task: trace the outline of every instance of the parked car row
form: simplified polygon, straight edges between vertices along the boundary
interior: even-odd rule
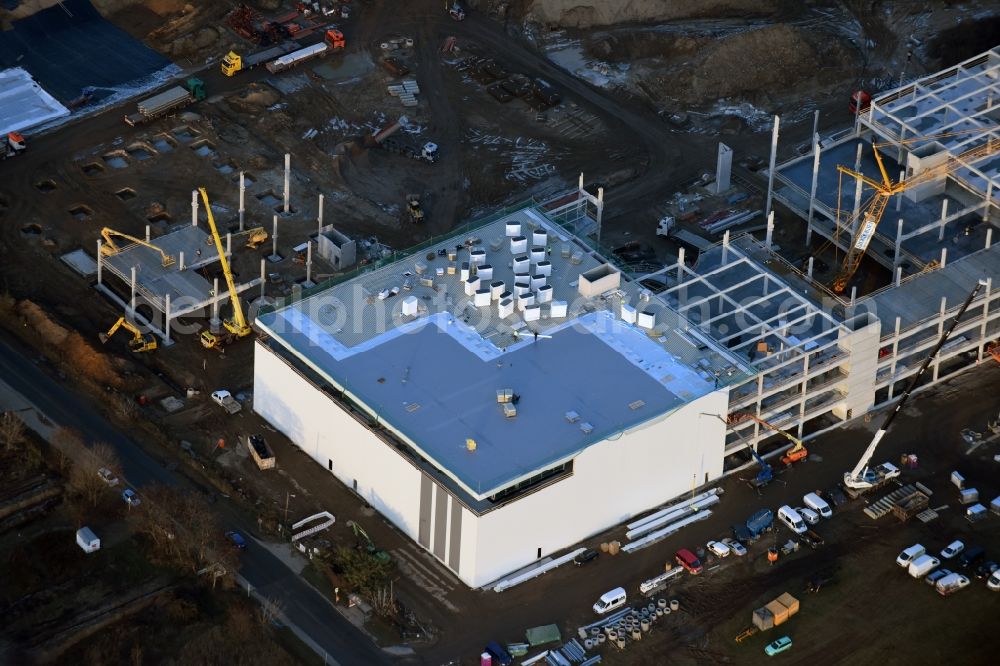
[[[929,585],[933,585],[939,593],[946,596],[967,587],[971,582],[969,577],[940,566],[943,561],[954,562],[948,565],[967,569],[979,563],[971,573],[978,579],[987,579],[987,587],[994,591],[1000,591],[1000,565],[991,560],[984,560],[985,550],[979,546],[967,547],[962,541],[954,540],[939,552],[940,558],[927,553],[927,549],[922,544],[915,544],[903,550],[896,558],[897,565],[906,568],[911,577],[924,579]]]

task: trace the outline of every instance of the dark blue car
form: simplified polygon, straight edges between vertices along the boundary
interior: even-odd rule
[[[226,533],[226,536],[233,545],[240,550],[246,550],[246,541],[243,536],[243,535],[236,531],[230,531]]]

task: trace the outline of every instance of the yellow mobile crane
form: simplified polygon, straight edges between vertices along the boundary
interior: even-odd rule
[[[212,236],[214,240],[228,288],[233,309],[233,318],[223,320],[223,325],[228,332],[237,338],[243,338],[250,334],[252,330],[245,318],[225,251],[214,220],[206,189],[202,187],[199,191],[203,200]],[[201,334],[201,343],[205,348],[212,349],[218,347],[226,341],[206,329]]]
[[[175,261],[174,257],[168,254],[158,247],[142,239],[105,227],[100,233],[105,242],[101,247],[102,254],[105,256],[113,256],[123,250],[114,242],[114,237],[118,237],[126,239],[155,251],[160,254],[163,268],[173,265]]]
[[[122,315],[116,322],[107,332],[100,335],[101,342],[106,344],[109,339],[116,333],[119,328],[124,328],[131,333],[133,337],[128,344],[130,351],[137,353],[151,351],[157,349],[157,343],[155,338],[152,334],[144,335],[138,327],[130,322]]]
[[[862,218],[850,217],[844,226],[855,231],[847,254],[832,286],[836,293],[844,292],[849,282],[858,269],[890,199],[896,195],[935,179],[945,177],[972,162],[994,154],[1000,149],[1000,142],[993,139],[991,133],[995,128],[963,130],[941,134],[910,138],[894,143],[873,143],[872,147],[882,180],[881,182],[841,165],[836,167],[841,176],[847,174],[868,186],[876,192],[857,213]],[[896,145],[905,145],[970,133],[980,133],[988,136],[985,142],[956,156],[949,156],[947,160],[912,177],[895,183],[888,177],[878,148]],[[837,219],[840,220],[840,189],[838,185],[838,200]],[[838,223],[837,232],[841,229]]]

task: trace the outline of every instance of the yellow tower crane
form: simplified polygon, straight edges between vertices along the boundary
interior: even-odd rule
[[[175,258],[158,247],[144,240],[116,230],[106,227],[101,230],[101,235],[104,241],[101,247],[101,251],[104,256],[113,256],[123,250],[115,243],[114,238],[117,237],[123,238],[153,250],[160,254],[163,267],[172,266],[175,262]]]
[[[836,293],[844,292],[850,280],[857,271],[890,199],[895,195],[938,178],[942,178],[975,161],[991,155],[1000,150],[1000,141],[992,139],[992,133],[996,128],[980,128],[973,130],[963,130],[942,134],[905,139],[896,143],[872,143],[873,151],[882,178],[881,182],[841,165],[837,166],[838,173],[853,177],[873,189],[875,193],[858,212],[857,216],[849,217],[845,224],[847,228],[854,230],[852,242],[832,286]],[[970,133],[986,134],[987,138],[985,143],[967,150],[956,156],[949,156],[947,160],[908,179],[895,183],[888,177],[878,148],[896,145],[905,145]],[[838,192],[837,220],[840,221],[840,197]]]
[[[206,210],[209,227],[214,240],[228,288],[233,309],[233,318],[223,320],[223,325],[228,332],[237,338],[242,338],[252,333],[252,329],[248,324],[245,318],[222,241],[216,226],[207,193],[206,188],[199,188]],[[201,334],[201,342],[203,346],[210,349],[215,348],[223,344],[224,340],[206,329]]]

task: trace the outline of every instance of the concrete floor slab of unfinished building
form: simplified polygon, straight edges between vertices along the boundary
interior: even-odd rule
[[[856,181],[847,175],[841,180],[837,164],[854,169],[857,146],[862,145],[861,173],[880,181],[881,177],[869,140],[848,140],[822,150],[816,194],[817,212],[814,218],[816,227],[829,233],[833,228],[833,217],[836,213],[839,189],[842,218],[853,213]],[[948,262],[981,249],[985,246],[987,228],[995,226],[992,222],[983,222],[981,213],[977,211],[946,222],[942,240],[939,227],[935,227],[915,237],[903,239],[901,247],[904,262],[909,254],[923,264],[933,261],[940,261],[942,248],[946,248]],[[948,200],[948,218],[977,201],[970,193],[950,182],[944,195],[929,197],[918,204],[898,195],[890,201],[876,232],[887,248],[894,248],[899,219],[903,220],[903,236],[941,219],[943,201]],[[795,209],[808,213],[813,165],[813,156],[806,156],[777,166],[775,196]],[[895,153],[895,149],[887,148],[882,151],[883,162],[891,179],[897,180],[902,169],[888,151]],[[878,260],[890,266],[893,258],[891,249],[886,249]],[[862,206],[872,195],[872,190],[865,185],[861,198]]]
[[[135,265],[137,286],[141,294],[151,301],[162,311],[168,293],[174,306],[178,306],[185,300],[194,303],[204,302],[212,297],[213,284],[196,272],[198,268],[218,262],[218,255],[207,233],[198,227],[187,225],[150,241],[176,261],[170,266],[163,266],[161,255],[153,249],[137,244],[125,246],[121,252],[103,259],[104,266],[128,284],[131,284],[131,269]],[[181,252],[184,258],[181,270]]]
[[[915,276],[903,282],[899,286],[882,290],[859,301],[854,310],[857,314],[867,310],[883,321],[883,330],[892,330],[896,317],[900,317],[902,330],[940,313],[941,298],[946,298],[946,309],[954,308],[966,298],[979,279],[992,279],[993,290],[1000,282],[1000,249],[993,245],[989,250],[982,250],[948,263],[945,267]]]

